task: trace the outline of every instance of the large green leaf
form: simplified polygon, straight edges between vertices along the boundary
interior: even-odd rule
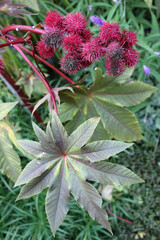
[[[86,209],[91,217],[96,220],[105,227],[108,231],[112,232],[109,224],[107,215],[105,211],[101,209],[102,201],[96,189],[90,184],[86,182],[86,179],[106,183],[122,185],[143,182],[143,180],[141,179],[128,169],[122,166],[105,161],[99,162],[131,146],[132,144],[108,140],[95,142],[87,144],[100,120],[99,117],[95,117],[88,120],[81,125],[69,136],[67,134],[57,115],[53,112],[51,123],[47,124],[46,133],[35,124],[33,124],[34,129],[39,141],[22,140],[18,142],[24,149],[37,157],[29,163],[24,169],[18,179],[15,185],[16,186],[26,183],[26,185],[22,188],[17,200],[29,197],[39,193],[44,189],[49,187],[46,198],[46,211],[53,235],[61,224],[68,210],[69,194],[69,190],[80,204],[80,205]]]
[[[19,102],[9,102],[7,103],[0,103],[0,120],[4,118],[10,111],[13,107],[14,109],[14,106]]]
[[[132,71],[126,70],[123,76],[117,77],[118,78],[105,76],[103,77],[101,69],[97,68],[95,70],[95,81],[93,85],[88,88],[84,86],[78,86],[80,87],[73,86],[74,94],[68,91],[64,91],[61,95],[61,99],[64,103],[60,105],[58,111],[60,115],[60,119],[65,122],[65,115],[68,121],[68,114],[73,115],[73,119],[67,123],[66,128],[69,134],[74,130],[82,123],[89,118],[97,116],[101,116],[101,120],[93,136],[92,135],[92,140],[95,139],[99,140],[108,138],[108,133],[113,137],[120,140],[131,141],[138,140],[142,138],[140,128],[137,120],[134,114],[130,111],[123,107],[133,106],[140,103],[150,96],[156,89],[156,88],[147,84],[137,81],[125,82],[127,77],[131,74]],[[70,98],[70,104],[66,99]]]
[[[1,127],[0,128],[0,168],[3,174],[4,174],[9,178],[14,181],[16,181],[19,176],[21,172],[21,170],[20,159],[18,155],[13,148],[13,146],[11,142],[8,137],[8,135],[5,129]]]

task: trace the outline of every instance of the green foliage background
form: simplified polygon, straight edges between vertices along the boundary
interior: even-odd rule
[[[160,238],[159,221],[160,210],[159,207],[159,190],[160,178],[158,175],[160,164],[159,160],[160,154],[159,146],[160,130],[160,92],[158,89],[152,97],[136,107],[131,107],[131,111],[135,113],[140,122],[144,137],[141,141],[136,143],[132,149],[112,158],[112,162],[121,164],[131,169],[146,182],[143,184],[135,185],[128,188],[116,189],[114,190],[112,203],[104,200],[103,206],[105,210],[107,203],[112,212],[123,218],[130,220],[135,223],[132,224],[124,222],[110,215],[109,219],[114,233],[113,237],[101,226],[92,220],[86,212],[80,208],[76,202],[72,199],[69,206],[70,210],[64,222],[57,232],[55,240],[90,240],[94,239],[99,240],[107,239],[116,240],[127,240],[138,239],[155,240]],[[133,75],[133,79],[142,81],[160,88],[160,58],[154,52],[160,51],[160,10],[159,1],[154,1],[152,6],[145,3],[151,4],[152,1],[132,0],[122,1],[123,5],[116,4],[111,0],[94,1],[84,0],[64,0],[60,1],[32,0],[32,10],[28,9],[38,15],[28,15],[23,19],[11,17],[3,12],[0,16],[0,24],[2,28],[13,23],[21,24],[35,25],[42,21],[48,10],[57,10],[64,14],[74,11],[80,11],[86,14],[88,18],[92,15],[96,15],[106,20],[117,21],[121,27],[133,30],[138,33],[138,46],[137,48],[140,53],[140,58]],[[53,239],[44,208],[45,190],[38,196],[14,203],[21,187],[13,189],[13,183],[6,177],[0,173],[1,182],[0,189],[0,240],[48,240]],[[30,114],[20,107],[15,107],[9,115],[9,120],[13,122],[16,128],[22,128],[19,132],[20,138],[24,138],[34,140]],[[11,76],[18,80],[19,72],[20,68],[27,73],[31,70],[18,54],[8,47],[3,55],[7,69]],[[1,81],[0,86],[0,98],[2,102],[17,101]],[[78,80],[88,72],[93,76],[94,68],[99,66],[104,70],[104,62],[94,63],[90,68],[81,71],[76,75],[71,77],[74,81]],[[62,86],[67,82],[48,69],[47,70],[51,84],[55,87]],[[46,104],[40,108],[40,112],[42,119],[46,118],[48,113]],[[144,64],[151,68],[151,75],[146,76],[143,71]],[[21,155],[22,169],[27,164],[28,160]],[[38,94],[34,89],[31,101],[37,100]],[[96,35],[99,26],[92,26],[89,20],[90,26]],[[54,63],[58,67],[58,59],[61,57],[57,54]],[[17,0],[17,3],[21,2],[30,4],[31,1]],[[86,86],[91,83],[88,77],[85,81]],[[92,11],[87,10],[89,5],[93,7]],[[38,40],[37,36],[33,35],[34,41]]]

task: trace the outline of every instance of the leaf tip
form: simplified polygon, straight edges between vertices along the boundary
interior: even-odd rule
[[[20,194],[19,194],[16,199],[15,202],[16,202],[22,199],[20,196]]]
[[[139,183],[145,183],[145,179],[144,181],[143,179],[139,177]]]

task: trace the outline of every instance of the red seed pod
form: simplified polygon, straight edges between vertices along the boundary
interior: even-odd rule
[[[92,32],[88,29],[85,29],[79,34],[82,38],[84,43],[85,43],[91,40],[92,36]]]
[[[82,59],[76,56],[72,55],[68,53],[66,54],[65,54],[64,58],[62,58],[60,62],[61,66],[61,69],[69,74],[74,74],[79,70],[82,68]]]
[[[100,39],[104,45],[105,46],[107,46],[110,42],[115,41],[119,41],[122,35],[121,30],[121,29],[118,25],[118,24],[114,22],[110,23],[107,21],[100,29],[100,34],[99,32],[100,38]]]
[[[49,28],[44,34],[42,38],[44,42],[46,48],[52,48],[54,51],[59,48],[62,42],[64,34],[64,31],[62,30],[57,29],[59,28]]]
[[[132,31],[123,30],[125,31],[123,31],[124,37],[124,45],[128,47],[131,47],[136,45],[137,43],[137,34]]]
[[[63,16],[59,15],[61,14],[56,11],[51,11],[47,13],[47,15],[45,19],[45,25],[48,27],[52,28],[57,27],[55,28],[63,29],[64,27],[64,20]]]
[[[106,60],[106,64],[105,67],[108,74],[108,75],[113,76],[118,76],[122,74],[125,69],[124,70],[125,64],[126,63],[122,60],[116,62],[112,62],[108,60]]]
[[[87,21],[85,17],[80,13],[76,12],[77,13],[71,13],[66,16],[65,19],[64,23],[66,32],[71,33],[76,33],[81,34],[83,32],[87,25]]]
[[[80,52],[81,51],[83,39],[77,34],[70,34],[69,36],[65,36],[63,39],[63,43],[62,44],[65,50],[69,51],[71,53],[75,54]]]
[[[98,61],[102,56],[105,52],[104,48],[101,47],[103,46],[101,46],[99,37],[97,37],[91,40],[91,41],[86,43],[83,45],[82,54],[84,60],[91,62]]]
[[[84,68],[88,67],[93,63],[89,61],[82,60],[81,64],[82,66],[82,68]]]
[[[119,42],[115,42],[115,41],[111,43],[110,43],[106,49],[106,59],[110,60],[112,62],[120,61],[123,57],[124,55],[124,49],[120,46]]]
[[[43,56],[41,57],[49,59],[52,58],[54,56],[54,52],[53,49],[48,47],[46,49],[46,45],[43,40],[42,38],[38,43],[36,47],[37,50],[40,56]]]
[[[125,50],[124,59],[125,63],[127,67],[132,67],[136,65],[138,61],[139,55],[139,53],[134,50],[135,49],[129,48]]]

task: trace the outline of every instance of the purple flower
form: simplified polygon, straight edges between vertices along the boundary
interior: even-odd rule
[[[93,21],[93,23],[98,25],[101,26],[105,23],[102,19],[97,16],[91,16],[90,19],[92,23]]]
[[[149,67],[145,65],[143,65],[143,70],[146,75],[149,75],[151,72]]]
[[[92,6],[91,4],[88,8],[89,11],[92,11]]]
[[[158,52],[153,52],[156,54],[160,57],[160,51]]]
[[[113,0],[114,3],[118,3],[119,1],[119,4],[122,4],[122,2],[118,0]]]

